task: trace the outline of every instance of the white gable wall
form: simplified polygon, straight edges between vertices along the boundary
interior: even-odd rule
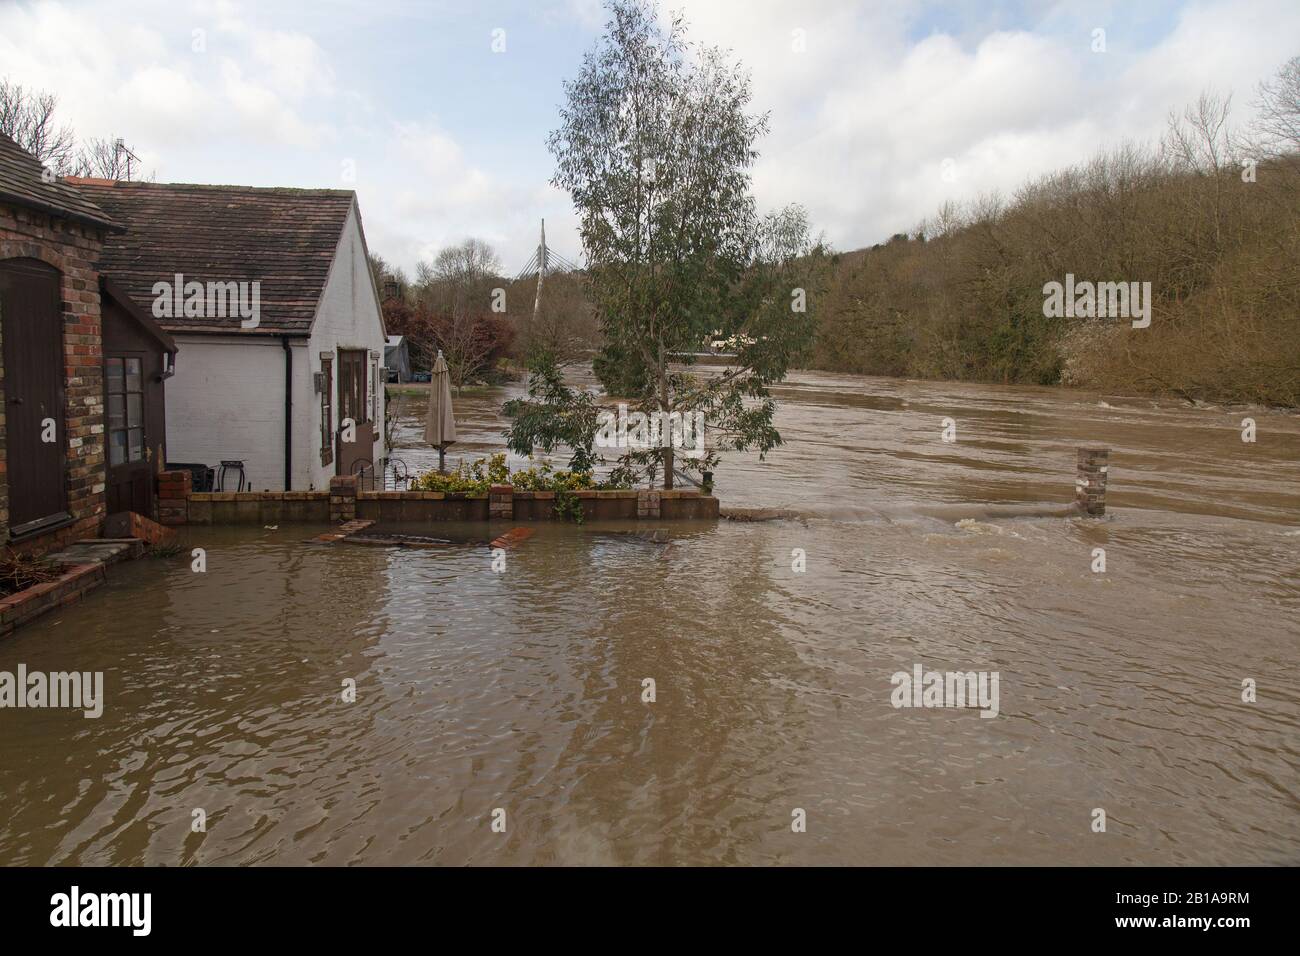
[[[280,338],[189,335],[177,334],[178,353],[176,374],[166,382],[167,422],[167,450],[169,462],[200,462],[219,470],[220,460],[243,460],[250,487],[254,490],[283,490],[284,384],[284,355]],[[305,368],[305,340],[298,340],[298,347],[293,349],[295,402],[312,388]],[[295,460],[295,488],[300,476],[306,481],[307,469]],[[296,414],[294,427],[297,432],[305,415]]]
[[[357,209],[354,203],[344,227],[316,317],[307,351],[310,371],[314,373],[321,370],[320,354],[325,351],[334,356],[333,369],[333,424],[336,434],[339,427],[338,380],[338,349],[361,349],[376,355],[378,367],[383,367],[385,335]],[[311,391],[311,424],[309,450],[303,457],[310,468],[310,479],[318,489],[328,487],[328,478],[336,473],[337,460],[327,465],[321,465],[320,397]],[[383,381],[381,372],[376,387],[376,432],[379,439],[366,457],[376,462],[387,454],[383,439]]]
[[[179,349],[176,374],[166,382],[168,459],[172,462],[199,462],[218,469],[220,460],[242,459],[252,490],[284,490],[284,354],[280,337],[187,335],[175,334]],[[377,353],[379,366],[383,365],[384,333],[355,202],[340,239],[309,338],[291,338],[293,386],[292,490],[327,489],[337,461],[321,465],[321,400],[315,391],[313,374],[321,369],[320,352],[334,354],[334,429],[338,430],[338,348],[356,348]],[[387,454],[383,441],[383,375],[376,385],[376,428],[379,435],[372,458],[376,461]]]

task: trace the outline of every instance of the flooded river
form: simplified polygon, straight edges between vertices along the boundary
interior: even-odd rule
[[[733,455],[716,472],[724,507],[789,509],[789,520],[674,525],[654,538],[631,526],[545,524],[494,574],[483,525],[439,528],[447,544],[426,550],[307,544],[308,527],[189,529],[186,544],[207,548],[207,573],[192,573],[187,555],[113,567],[107,587],[0,642],[0,669],[104,671],[103,717],[53,710],[0,710],[0,862],[38,864],[1300,864],[1300,418],[1292,414],[1044,389],[910,382],[801,371],[779,390],[784,445],[765,461]],[[914,668],[999,674],[997,717],[968,708],[894,708],[891,675]],[[1103,521],[1061,516],[1073,493],[1075,446],[1111,447],[1109,514]],[[452,458],[500,450],[499,389],[461,398],[462,441]],[[416,469],[433,461],[426,448],[398,451]],[[1242,418],[1255,419],[1257,441],[1241,441]],[[941,441],[943,418],[954,420],[956,442]],[[1255,681],[1257,700],[1243,703],[1243,681]],[[356,702],[340,699],[347,679],[355,680]]]

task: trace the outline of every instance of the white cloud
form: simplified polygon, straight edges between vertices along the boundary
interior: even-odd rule
[[[317,148],[328,135],[327,128],[308,124],[273,88],[245,78],[242,68],[238,62],[230,58],[220,58],[219,67],[221,82],[219,102],[230,110],[233,119],[243,128],[242,132],[255,134],[261,142],[281,142],[307,148]]]
[[[553,170],[540,144],[557,119],[548,113],[509,118],[515,148],[505,147],[482,117],[498,115],[505,95],[479,57],[437,44],[436,38],[464,30],[475,13],[459,4],[432,6],[395,0],[298,8],[208,0],[166,5],[140,0],[95,7],[64,0],[0,3],[0,74],[59,94],[61,115],[85,137],[124,136],[162,180],[357,188],[373,249],[410,269],[417,258],[473,234],[496,243],[508,269],[528,259],[542,215],[552,242],[571,259],[581,255],[568,197],[546,184]],[[1104,145],[1158,136],[1168,111],[1193,100],[1204,86],[1237,92],[1238,120],[1245,117],[1254,85],[1291,54],[1300,31],[1300,7],[1285,0],[1188,0],[1167,24],[1152,20],[1167,15],[1116,2],[937,6],[924,0],[861,4],[832,0],[662,0],[664,10],[685,5],[693,39],[731,49],[753,73],[754,108],[770,112],[771,129],[755,172],[755,189],[763,209],[800,201],[836,246],[853,249],[911,227],[948,199],[970,199],[994,189],[1008,195],[1027,178],[1085,158]],[[461,59],[463,86],[423,85],[416,60],[387,76],[362,67],[413,30],[434,30],[428,49]],[[509,14],[513,50],[528,56],[527,27],[533,18],[553,29],[556,16],[583,33],[598,31],[608,15],[595,0],[554,0],[541,13]],[[550,79],[573,76],[578,57],[543,57],[533,66]],[[1091,30],[1106,26],[1108,52],[1091,53]],[[540,146],[523,158],[517,147],[520,129]],[[190,49],[194,29],[205,30],[206,53]],[[356,165],[355,183],[339,175],[347,162]]]
[[[288,98],[300,100],[309,94],[328,96],[334,92],[334,75],[324,53],[314,39],[304,34],[274,30],[270,31],[246,31],[248,45],[255,61],[266,70],[268,87],[279,91]]]
[[[603,27],[608,18],[607,12],[600,0],[567,0],[567,11],[579,24],[583,28],[590,31],[598,30]]]
[[[1238,120],[1244,119],[1253,86],[1292,54],[1300,29],[1300,6],[1275,0],[1215,0],[1188,5],[1167,37],[1144,49],[1135,30],[1115,21],[1124,6],[1060,4],[1045,10],[1043,22],[1018,30],[981,30],[969,23],[956,35],[940,32],[909,40],[908,19],[931,11],[919,2],[857,7],[828,1],[795,6],[771,0],[687,0],[684,9],[694,38],[732,50],[753,73],[754,108],[771,111],[771,129],[755,172],[755,191],[765,209],[800,201],[836,246],[852,249],[914,226],[947,199],[969,199],[994,190],[1007,194],[1029,178],[1087,158],[1099,148],[1129,139],[1156,140],[1169,110],[1191,101],[1206,87],[1237,90]],[[1108,53],[1091,52],[1092,28],[1106,23]],[[789,41],[791,29],[806,30],[806,51],[796,52]],[[943,160],[953,160],[955,182],[943,179]],[[678,9],[681,0],[661,0],[662,9]]]
[[[202,129],[204,112],[208,106],[209,96],[188,73],[176,68],[163,66],[148,66],[130,74],[114,89],[104,92],[112,100],[114,114],[136,115],[139,119],[130,128],[131,138],[149,137],[179,130],[194,132]]]
[[[305,99],[330,99],[334,93],[333,75],[321,50],[310,37],[286,31],[256,29],[233,17],[234,5],[199,6],[199,14],[210,9],[220,42],[201,17],[178,15],[173,21],[149,15],[150,5],[123,3],[112,7],[112,15],[97,17],[89,10],[54,0],[0,7],[0,71],[27,85],[57,93],[60,115],[84,137],[120,135],[160,158],[162,175],[186,176],[181,168],[169,173],[168,156],[192,148],[196,137],[205,134],[230,144],[243,138],[313,147],[329,140],[328,124],[308,120],[298,109]],[[191,47],[192,29],[207,29],[208,52],[195,52]]]

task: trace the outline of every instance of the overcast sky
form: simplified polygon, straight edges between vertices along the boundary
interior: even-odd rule
[[[553,166],[544,138],[555,125],[563,86],[600,35],[605,17],[598,0],[444,0],[326,0],[242,3],[223,0],[0,0],[0,76],[58,94],[61,114],[83,137],[123,136],[161,181],[356,188],[371,249],[410,270],[417,260],[470,235],[494,243],[509,274],[522,267],[536,242],[538,220],[545,216],[550,244],[574,260],[581,256],[569,198],[548,184]],[[1121,2],[842,0],[686,0],[661,6],[685,12],[694,38],[731,49],[753,72],[756,109],[772,113],[754,191],[764,210],[799,201],[836,249],[855,249],[909,229],[943,202],[997,189],[1007,193],[1029,176],[1077,161],[1109,143],[1158,137],[1167,113],[1207,88],[1235,93],[1235,119],[1248,119],[1255,85],[1300,50],[1300,4],[1292,0],[1129,0]],[[495,30],[504,30],[505,52],[492,51]],[[1105,52],[1093,52],[1097,29],[1104,30]]]

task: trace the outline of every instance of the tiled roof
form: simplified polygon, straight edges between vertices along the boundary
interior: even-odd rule
[[[159,317],[158,323],[169,332],[210,332],[252,334],[308,334],[355,194],[349,190],[268,188],[72,179],[76,186],[128,229],[124,235],[111,237],[104,245],[100,268],[147,310],[153,308],[155,282],[173,282],[179,272],[186,282],[260,282],[260,322],[256,328],[242,329],[239,317]]]
[[[75,188],[56,178],[45,179],[43,166],[36,157],[24,150],[10,137],[0,133],[0,201],[40,210],[47,213],[110,229],[120,228],[102,210]]]

